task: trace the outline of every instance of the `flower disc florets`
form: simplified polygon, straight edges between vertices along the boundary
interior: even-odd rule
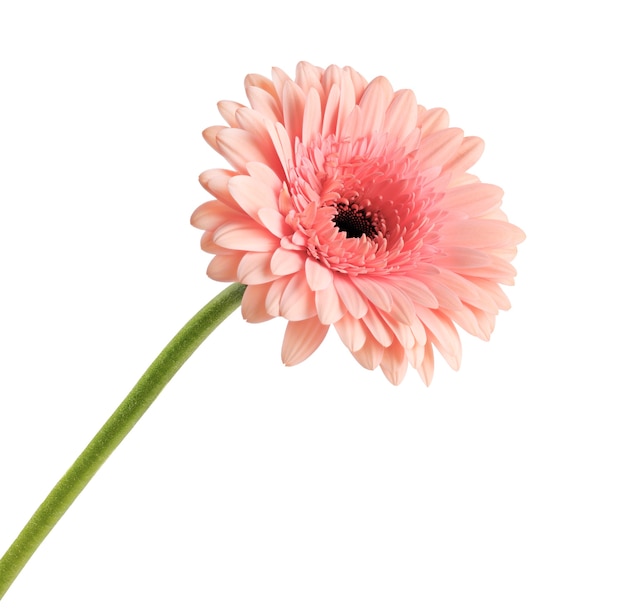
[[[433,193],[420,175],[415,157],[389,138],[389,134],[374,134],[356,141],[346,140],[339,143],[334,135],[324,139],[318,138],[314,145],[304,147],[299,141],[295,147],[294,166],[290,168],[287,185],[297,211],[287,219],[296,219],[291,225],[295,231],[302,231],[307,237],[307,248],[310,255],[333,271],[356,274],[382,274],[409,268],[428,252],[423,242],[424,233],[433,227],[426,214],[432,206]]]
[[[510,263],[524,234],[500,210],[502,191],[465,172],[482,154],[483,141],[448,126],[447,113],[441,109],[427,110],[417,104],[411,90],[394,91],[381,76],[369,83],[353,69],[332,66],[324,70],[301,62],[294,81],[275,68],[272,80],[256,75],[247,76],[246,89],[251,108],[232,102],[220,102],[219,109],[230,126],[205,129],[205,139],[230,162],[235,170],[209,170],[201,175],[201,182],[215,198],[196,209],[191,223],[205,231],[201,247],[215,256],[208,267],[209,276],[220,281],[237,281],[247,285],[242,306],[244,318],[257,323],[280,315],[288,320],[283,347],[283,359],[288,365],[300,362],[317,349],[331,324],[358,361],[369,369],[379,366],[392,383],[400,383],[410,363],[429,384],[433,370],[433,344],[453,368],[459,367],[461,347],[455,324],[484,339],[489,339],[498,310],[508,308],[509,302],[498,284],[512,284],[515,272]]]

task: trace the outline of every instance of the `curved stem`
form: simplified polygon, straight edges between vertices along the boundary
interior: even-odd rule
[[[52,490],[37,510],[0,561],[0,599],[5,593],[37,548],[102,465],[133,427],[183,364],[214,329],[241,304],[245,286],[233,283],[201,309],[179,332],[161,352],[123,401]]]

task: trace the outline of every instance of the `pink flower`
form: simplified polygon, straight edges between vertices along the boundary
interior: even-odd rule
[[[213,169],[200,174],[201,183],[215,198],[196,209],[191,223],[204,231],[201,248],[214,255],[207,272],[212,279],[247,284],[241,308],[245,320],[258,323],[280,315],[288,320],[282,351],[283,362],[289,366],[303,361],[321,344],[331,324],[359,363],[370,370],[379,366],[391,383],[400,384],[410,363],[428,385],[433,375],[433,344],[454,370],[460,366],[461,345],[455,324],[486,341],[492,332],[498,310],[511,306],[499,284],[512,284],[515,271],[510,263],[524,235],[500,210],[502,190],[466,173],[483,152],[483,141],[448,126],[448,112],[439,108],[425,110],[409,90],[394,91],[387,80],[380,76],[369,83],[350,67],[321,69],[305,62],[298,64],[295,81],[276,68],[272,79],[250,74],[244,81],[250,108],[228,100],[217,105],[228,126],[213,126],[204,131],[205,140],[231,164],[234,170]]]

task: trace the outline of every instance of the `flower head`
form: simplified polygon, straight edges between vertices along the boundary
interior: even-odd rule
[[[439,108],[428,110],[418,104],[411,90],[394,91],[384,76],[368,82],[352,68],[319,68],[304,62],[297,66],[295,81],[276,68],[271,79],[251,74],[244,81],[250,108],[228,100],[217,105],[228,125],[205,129],[204,139],[230,163],[233,169],[211,169],[200,175],[201,184],[216,198],[198,207],[191,223],[204,231],[201,248],[214,255],[207,272],[214,280],[239,282],[247,285],[242,304],[243,317],[257,323],[280,315],[288,320],[281,353],[287,366],[303,361],[321,344],[331,324],[359,363],[370,370],[379,366],[393,384],[401,382],[410,363],[428,385],[433,375],[433,344],[455,370],[460,364],[461,347],[456,325],[486,341],[492,332],[497,311],[511,306],[499,284],[512,284],[515,271],[510,263],[524,235],[501,211],[502,190],[466,173],[483,152],[483,141],[448,126],[448,112]]]

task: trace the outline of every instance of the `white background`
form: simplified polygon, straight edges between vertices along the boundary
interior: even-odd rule
[[[432,387],[425,388],[413,370],[397,389],[381,373],[362,370],[333,334],[307,362],[290,369],[279,363],[284,320],[249,326],[236,312],[198,350],[49,536],[4,599],[3,609],[118,607],[401,609],[626,607],[626,403],[624,385],[624,182],[625,152],[624,37],[616,2],[341,2],[84,2],[4,1],[0,9],[0,272],[0,551],[4,551],[42,499],[164,345],[192,314],[224,287],[204,276],[209,257],[199,249],[200,232],[189,225],[189,215],[208,197],[196,180],[205,168],[225,166],[199,136],[203,127],[222,122],[214,106],[219,99],[245,101],[243,78],[249,71],[267,75],[275,64],[293,75],[297,61],[353,66],[369,79],[384,73],[396,88],[412,88],[423,105],[447,107],[453,125],[486,139],[486,151],[475,170],[482,180],[505,188],[504,210],[528,235],[515,262],[519,281],[508,292],[514,307],[501,315],[489,344],[464,334],[464,360],[457,374],[438,358]]]

